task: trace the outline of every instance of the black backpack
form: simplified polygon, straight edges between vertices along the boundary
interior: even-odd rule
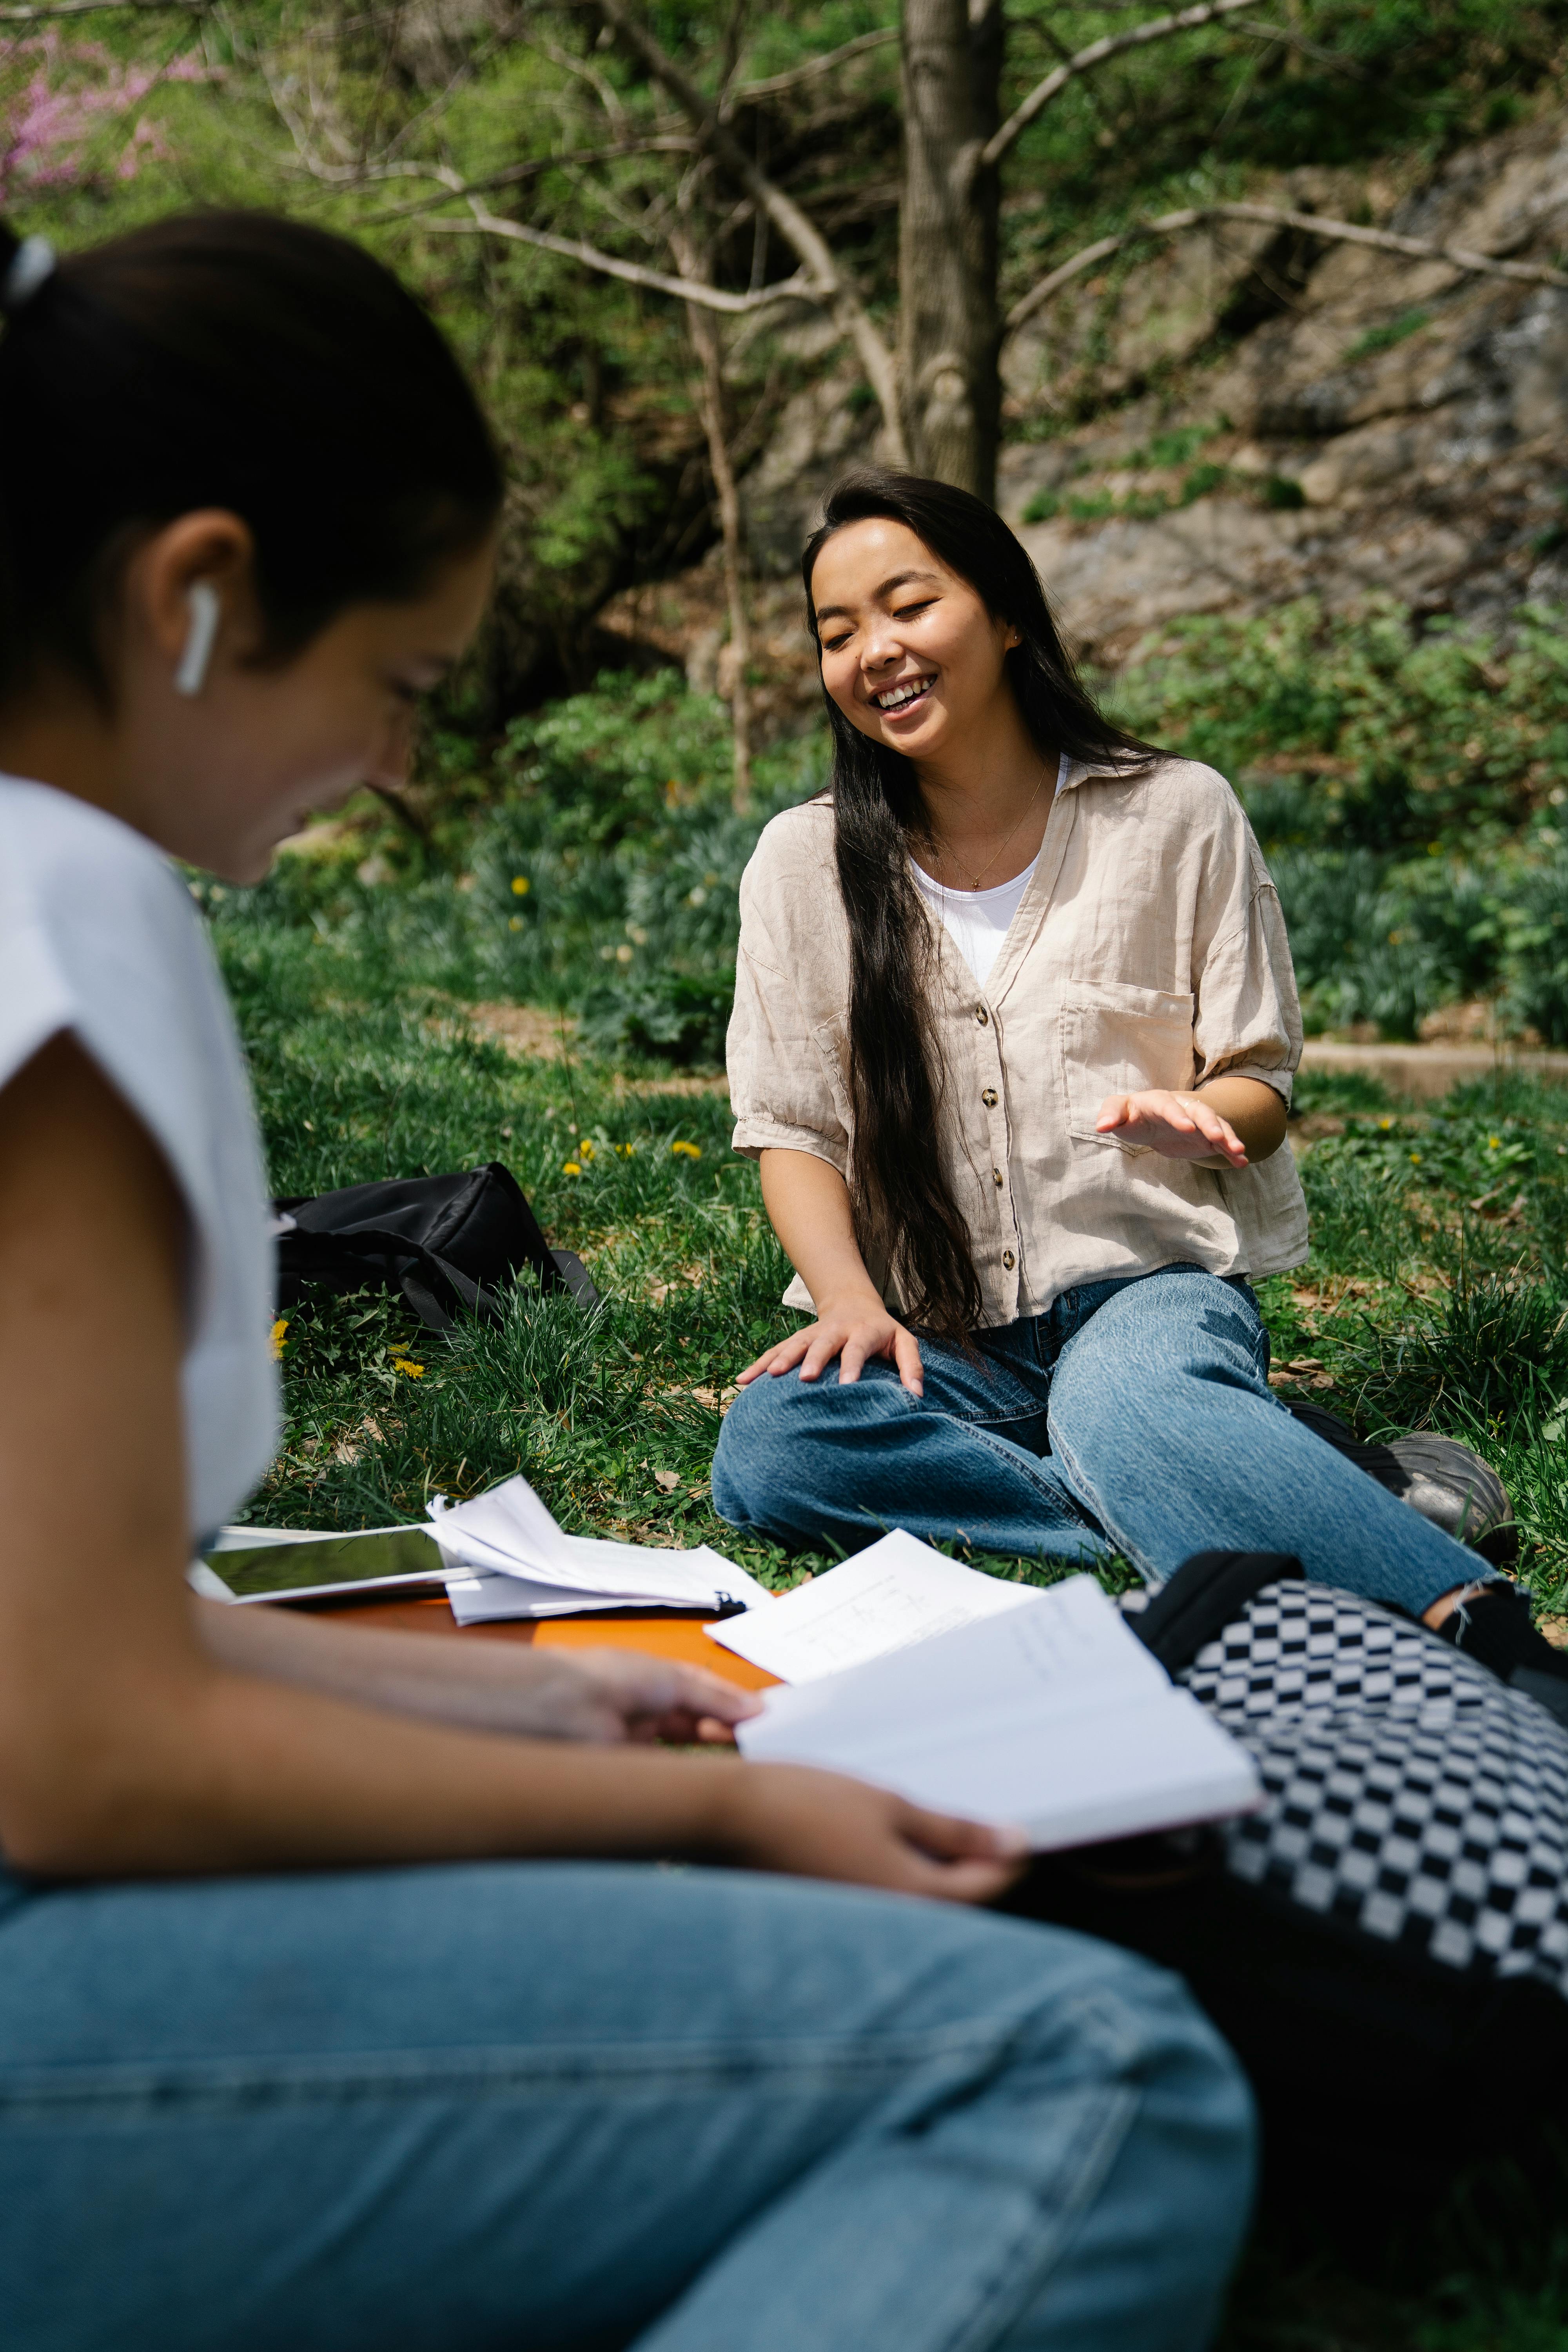
[[[428,1328],[446,1331],[463,1308],[492,1318],[499,1314],[499,1288],[531,1270],[545,1291],[568,1291],[584,1309],[596,1305],[599,1294],[575,1254],[551,1247],[516,1180],[502,1163],[492,1162],[467,1172],[363,1184],[322,1194],[277,1199],[279,1304],[284,1311],[300,1303],[310,1284],[343,1294],[373,1282],[400,1291]]]
[[[1134,1948],[1180,1971],[1241,2059],[1255,2084],[1275,2158],[1373,2197],[1435,2183],[1479,2154],[1519,2147],[1542,2122],[1568,2118],[1568,1729],[1539,1703],[1415,1622],[1352,1594],[1303,1580],[1299,1561],[1279,1556],[1205,1554],[1188,1562],[1131,1622],[1175,1678],[1254,1756],[1267,1794],[1262,1811],[1214,1830],[1134,1840],[1042,1860],[1008,1906]]]

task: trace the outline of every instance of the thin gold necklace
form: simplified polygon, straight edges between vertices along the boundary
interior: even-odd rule
[[[1028,819],[1047,780],[1047,769],[1042,765],[1040,776],[1030,800],[1016,825],[971,882],[965,886],[971,892],[978,890],[984,877],[1004,856]],[[938,844],[938,858],[950,857],[956,866],[956,856],[945,844]]]

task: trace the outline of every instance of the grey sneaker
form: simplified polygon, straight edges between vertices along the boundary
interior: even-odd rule
[[[1461,1442],[1421,1432],[1380,1444],[1362,1443],[1338,1416],[1313,1403],[1291,1402],[1285,1407],[1298,1421],[1437,1526],[1497,1568],[1507,1568],[1518,1559],[1519,1538],[1510,1498],[1495,1470]]]

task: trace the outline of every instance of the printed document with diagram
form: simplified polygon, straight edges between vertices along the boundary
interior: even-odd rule
[[[1047,1591],[1026,1591],[1015,1605],[834,1674],[766,1692],[763,1714],[737,1727],[738,1744],[748,1760],[801,1762],[847,1773],[942,1811],[1023,1829],[1036,1851],[1054,1850],[1219,1819],[1257,1808],[1263,1795],[1252,1759],[1169,1678],[1092,1578],[1079,1574]],[[831,1585],[843,1569],[828,1571],[805,1595]]]

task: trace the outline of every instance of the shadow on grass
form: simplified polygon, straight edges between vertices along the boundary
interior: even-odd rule
[[[1260,2213],[1215,2352],[1568,2352],[1568,2142],[1554,2127],[1544,2132],[1527,2156],[1461,2172],[1429,2203],[1414,2203],[1396,2179],[1363,2189],[1354,2205],[1330,2181],[1278,2180],[1266,2186]]]

